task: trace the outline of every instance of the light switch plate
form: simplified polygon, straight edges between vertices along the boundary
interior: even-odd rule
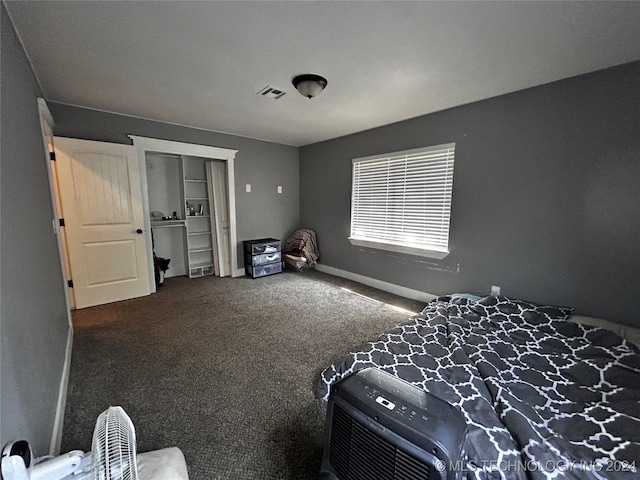
[[[251,192],[251,184],[246,184],[246,192],[249,193]]]
[[[278,186],[277,189],[277,193],[281,194],[283,191],[282,186]]]

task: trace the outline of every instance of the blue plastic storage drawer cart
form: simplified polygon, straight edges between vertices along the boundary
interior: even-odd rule
[[[244,241],[245,267],[245,273],[253,278],[266,276],[282,272],[281,245],[280,240],[272,238],[259,239]]]

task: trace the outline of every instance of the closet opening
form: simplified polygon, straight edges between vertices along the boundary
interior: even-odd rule
[[[148,241],[148,260],[151,274],[150,283],[153,293],[157,284],[154,268],[154,256],[170,260],[169,268],[165,273],[166,277],[186,275],[192,278],[208,275],[237,277],[243,275],[243,270],[237,268],[237,248],[235,215],[234,162],[236,150],[133,136],[129,136],[144,162],[140,162],[146,230]]]

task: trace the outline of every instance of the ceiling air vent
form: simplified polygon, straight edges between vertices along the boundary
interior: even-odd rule
[[[278,99],[285,95],[286,92],[279,88],[268,85],[256,93],[258,94],[258,95],[274,99]]]

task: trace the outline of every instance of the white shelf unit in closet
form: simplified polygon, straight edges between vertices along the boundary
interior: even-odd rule
[[[214,271],[213,244],[208,193],[208,188],[206,172],[206,159],[198,157],[182,156],[184,189],[184,208],[186,223],[186,230],[188,269],[188,274],[190,278],[200,277],[206,275],[212,275]]]

